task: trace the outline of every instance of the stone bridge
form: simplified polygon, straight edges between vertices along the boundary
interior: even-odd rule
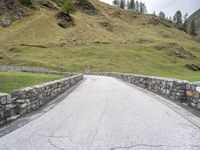
[[[86,73],[89,75],[77,75],[49,83],[15,91],[11,95],[1,94],[1,116],[2,126],[0,129],[0,149],[3,150],[96,150],[178,150],[200,150],[200,118],[188,111],[191,110],[198,115],[200,106],[198,84],[192,84],[186,81],[126,74],[114,73]],[[15,119],[16,116],[20,117],[17,120],[10,122],[10,120]]]

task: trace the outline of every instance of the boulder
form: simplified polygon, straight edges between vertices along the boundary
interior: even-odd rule
[[[7,27],[11,25],[11,20],[9,18],[5,17],[4,16],[1,20],[2,24],[3,27]]]
[[[70,27],[68,26],[74,25],[74,22],[72,18],[68,13],[64,12],[60,12],[56,15],[57,19],[58,19],[62,20],[57,24],[61,27],[64,28]]]

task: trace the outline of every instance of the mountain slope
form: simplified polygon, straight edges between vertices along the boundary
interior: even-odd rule
[[[199,37],[200,35],[200,9],[198,10],[191,15],[188,19],[188,22],[191,22],[193,19],[195,22],[196,31],[198,35]]]
[[[128,72],[151,75],[155,75],[195,80],[199,80],[200,73],[189,70],[185,65],[190,64],[200,65],[200,43],[195,42],[191,37],[183,32],[178,30],[170,23],[154,16],[150,15],[134,13],[130,11],[120,9],[95,0],[78,0],[75,2],[89,2],[93,6],[91,11],[89,5],[77,5],[77,11],[71,15],[75,25],[68,28],[61,28],[58,24],[59,20],[55,17],[59,10],[51,10],[47,7],[37,6],[40,8],[35,10],[33,14],[20,20],[14,22],[10,27],[6,28],[0,27],[0,41],[0,65],[9,65],[43,67],[57,70],[72,71],[83,71],[87,69],[98,71],[111,71]],[[54,5],[54,2],[49,1]]]

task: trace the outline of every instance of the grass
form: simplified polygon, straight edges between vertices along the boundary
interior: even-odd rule
[[[5,53],[3,55],[4,58],[0,60],[2,64],[14,66],[41,67],[59,71],[76,72],[81,72],[89,69],[92,71],[103,71],[132,73],[157,76],[166,77],[189,80],[190,81],[195,81],[200,80],[200,72],[196,72],[188,70],[185,66],[186,64],[191,63],[198,64],[200,59],[198,48],[193,48],[193,51],[188,51],[191,53],[186,53],[185,58],[177,57],[173,52],[180,48],[178,44],[174,46],[170,47],[168,41],[163,43],[139,44],[94,44],[83,46],[76,46],[68,48],[53,47],[49,48],[42,48],[26,46],[17,47],[16,49],[11,51],[9,50]],[[184,50],[183,48],[183,52],[187,51],[191,47],[186,45]],[[162,50],[155,49],[158,46],[163,46]],[[191,58],[191,54],[195,56],[194,58]]]
[[[54,80],[63,78],[63,76],[55,75],[40,74],[30,73],[12,72],[0,72],[0,92],[7,93],[11,93],[11,92],[20,88],[31,86],[33,85],[42,83]]]

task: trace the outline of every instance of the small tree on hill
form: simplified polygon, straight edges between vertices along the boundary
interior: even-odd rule
[[[135,6],[136,8],[135,4],[135,0],[130,0],[130,9],[134,11],[135,11]]]
[[[69,14],[71,12],[75,12],[76,8],[75,10],[75,6],[71,0],[66,0],[63,6],[62,7],[62,11],[68,13]]]
[[[177,11],[175,15],[174,16],[173,20],[174,22],[177,26],[177,27],[181,28],[182,26],[183,21],[182,20],[182,15],[181,11]]]
[[[119,6],[119,0],[113,0],[113,5],[118,6]]]
[[[190,30],[190,35],[195,36],[196,36],[196,32],[195,21],[193,20],[191,21]]]
[[[159,17],[163,19],[166,19],[165,13],[161,11],[159,14]]]
[[[184,20],[183,27],[184,31],[187,32],[188,20],[187,22],[188,14],[187,12],[184,16]]]
[[[32,1],[30,0],[19,0],[19,2],[23,5],[28,6],[32,5]]]
[[[136,2],[135,7],[136,8],[135,11],[138,12],[140,11],[140,4],[137,0]]]
[[[125,9],[125,0],[121,0],[120,3],[120,8]]]

